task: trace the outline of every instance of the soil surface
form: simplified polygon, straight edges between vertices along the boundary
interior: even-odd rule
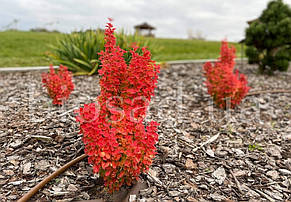
[[[202,65],[194,64],[174,65],[161,71],[156,95],[152,100],[147,120],[154,120],[160,123],[159,130],[159,141],[157,145],[158,153],[149,172],[141,175],[141,179],[147,184],[148,188],[140,191],[136,198],[142,201],[291,201],[291,93],[262,94],[246,97],[236,109],[222,111],[214,105],[203,83],[204,79],[201,69]],[[0,73],[0,201],[14,201],[18,199],[44,178],[63,165],[83,153],[82,136],[79,132],[78,125],[75,121],[74,109],[95,100],[100,91],[98,76],[85,77],[85,76],[74,77],[75,90],[70,97],[69,101],[62,107],[53,106],[41,83],[41,72]],[[102,198],[106,201],[112,201],[113,197],[106,192],[99,177],[93,174],[91,167],[85,159],[48,184],[35,195],[32,201],[76,201]],[[256,67],[247,65],[243,67],[238,66],[241,72],[247,74],[251,92],[262,90],[281,89],[291,89],[291,72],[277,73],[273,76],[255,75]]]

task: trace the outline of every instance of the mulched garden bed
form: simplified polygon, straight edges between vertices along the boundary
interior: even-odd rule
[[[263,94],[246,97],[241,105],[233,110],[223,111],[213,105],[204,85],[204,78],[201,71],[203,65],[193,64],[187,65],[174,65],[161,71],[156,95],[152,101],[147,120],[154,120],[160,123],[159,130],[158,154],[148,174],[142,174],[141,179],[147,183],[148,188],[141,191],[135,198],[150,201],[286,201],[291,199],[291,93]],[[62,107],[52,106],[50,101],[42,87],[40,72],[0,73],[0,169],[0,201],[13,201],[18,199],[44,178],[63,165],[83,153],[82,137],[78,132],[78,125],[75,121],[73,109],[87,103],[94,101],[100,91],[97,76],[86,77],[82,76],[74,77],[75,89],[66,105]],[[114,198],[106,193],[98,176],[92,173],[92,168],[85,159],[71,168],[48,184],[33,197],[32,201],[61,201],[84,200],[102,198],[110,202]],[[240,71],[246,74],[252,91],[276,89],[291,89],[291,72],[277,73],[273,76],[259,76],[253,73],[257,67],[246,65]]]

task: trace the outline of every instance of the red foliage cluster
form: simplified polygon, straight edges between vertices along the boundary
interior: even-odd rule
[[[158,123],[154,122],[144,125],[144,119],[146,111],[156,86],[159,70],[159,66],[152,61],[150,52],[145,48],[142,49],[143,55],[136,54],[137,46],[130,51],[132,57],[129,65],[127,65],[123,57],[126,51],[117,46],[115,41],[113,25],[109,22],[106,27],[105,34],[105,51],[99,53],[101,56],[102,68],[98,71],[101,77],[100,81],[101,93],[96,102],[87,105],[79,109],[79,114],[76,119],[80,124],[81,133],[83,134],[83,141],[85,145],[85,152],[88,156],[89,163],[93,164],[93,171],[100,174],[104,181],[110,192],[117,190],[124,184],[131,185],[134,179],[138,179],[139,174],[148,170],[156,153],[155,143],[158,141],[157,129]]]
[[[62,105],[63,101],[67,100],[70,94],[73,90],[74,89],[74,85],[72,81],[72,73],[68,71],[68,68],[64,66],[60,65],[59,69],[56,73],[52,66],[50,66],[50,71],[47,73],[43,73],[42,76],[42,81],[44,85],[47,89],[49,95],[53,100],[53,104],[58,105]]]
[[[233,108],[237,105],[240,104],[241,100],[245,97],[251,87],[247,87],[247,77],[243,74],[239,74],[237,69],[234,73],[233,71],[235,63],[234,59],[235,57],[235,47],[229,48],[227,42],[222,40],[221,52],[221,56],[218,61],[213,65],[209,62],[205,63],[204,68],[206,80],[206,85],[208,89],[208,93],[212,96],[214,101],[220,108],[225,109],[227,106],[227,99],[229,99],[230,106],[229,107]]]

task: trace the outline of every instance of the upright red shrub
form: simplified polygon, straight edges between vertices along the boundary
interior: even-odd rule
[[[108,22],[105,31],[105,51],[100,53],[101,57],[102,67],[99,71],[101,77],[100,81],[101,93],[97,99],[97,103],[92,103],[80,108],[77,120],[80,124],[80,131],[83,135],[83,141],[85,145],[85,152],[88,156],[89,163],[93,164],[93,171],[103,177],[105,185],[108,187],[110,192],[117,190],[124,184],[131,185],[133,180],[138,179],[139,174],[148,170],[151,164],[156,152],[155,144],[158,140],[157,129],[158,124],[153,121],[145,126],[144,119],[148,105],[154,93],[158,77],[159,67],[155,62],[151,60],[151,54],[146,48],[142,48],[143,55],[136,54],[137,46],[130,51],[132,58],[128,66],[123,58],[125,51],[116,46],[116,41],[112,24]]]
[[[229,48],[227,41],[222,41],[221,52],[221,56],[213,66],[210,62],[204,63],[204,69],[205,73],[204,74],[206,78],[206,85],[209,93],[212,97],[217,106],[224,109],[227,107],[227,99],[229,99],[230,107],[233,108],[237,105],[240,104],[241,100],[245,97],[251,87],[247,87],[247,79],[244,74],[240,74],[236,69],[234,73],[235,60],[234,62],[235,56],[235,48],[233,47]]]
[[[47,73],[43,73],[42,76],[42,82],[47,89],[47,91],[49,95],[53,100],[53,104],[58,105],[62,105],[63,101],[67,100],[70,94],[73,90],[74,89],[74,85],[72,81],[72,73],[68,71],[68,68],[62,65],[60,65],[59,70],[56,72],[51,64],[50,69],[51,70]]]

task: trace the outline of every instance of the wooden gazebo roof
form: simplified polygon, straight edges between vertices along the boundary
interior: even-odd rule
[[[258,19],[260,18],[255,18],[257,19],[250,20],[246,22],[250,25],[255,22],[260,20]],[[240,40],[238,43],[240,43],[241,44],[245,42],[245,39]]]
[[[145,22],[139,25],[134,26],[135,29],[139,29],[142,30],[140,29],[148,30],[152,30],[156,29],[156,28],[152,26]]]
[[[254,22],[258,21],[259,19],[260,18],[255,18],[257,19],[250,20],[246,22],[250,25]]]

